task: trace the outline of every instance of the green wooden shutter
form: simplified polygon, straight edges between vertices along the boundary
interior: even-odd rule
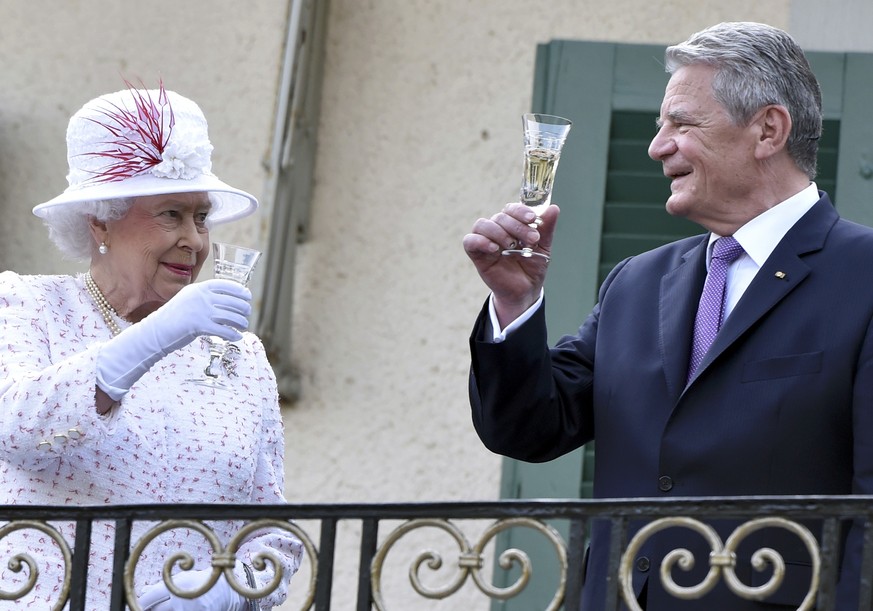
[[[663,176],[661,164],[648,157],[647,150],[654,133],[654,119],[650,112],[618,110],[612,114],[603,220],[597,284],[601,283],[616,264],[628,257],[681,238],[702,233],[701,227],[683,218],[671,216],[665,212],[664,204],[670,193],[669,180]],[[815,183],[834,198],[836,190],[836,163],[839,138],[839,121],[826,120],[820,146],[819,173]]]
[[[661,172],[661,164],[650,159],[647,154],[668,76],[663,69],[664,46],[575,41],[555,41],[537,47],[532,111],[562,115],[574,121],[556,178],[553,201],[561,207],[546,287],[546,304],[550,343],[567,333],[574,333],[596,301],[597,289],[608,271],[622,259],[679,238],[704,232],[700,227],[684,219],[672,217],[663,210],[670,184]],[[808,53],[809,60],[822,85],[825,126],[820,148],[818,186],[831,195],[843,217],[873,225],[873,124],[865,116],[873,106],[873,86],[867,76],[873,72],[873,54]],[[501,488],[502,498],[583,498],[591,496],[595,447],[594,443],[554,461],[533,465],[504,458]],[[493,611],[527,611],[544,608],[554,591],[556,563],[548,545],[527,532],[511,532],[498,539],[498,548],[517,547],[530,554],[535,576],[522,595],[492,605]],[[512,583],[519,573],[504,571],[495,565],[495,584],[502,586]],[[567,538],[566,525],[554,524]]]
[[[670,193],[669,180],[663,175],[661,165],[647,156],[647,149],[655,130],[653,116],[650,112],[628,111],[616,111],[612,115],[605,198],[600,248],[597,284],[601,283],[612,268],[626,257],[643,252],[683,237],[702,233],[701,227],[683,218],[671,216],[665,212],[664,203]]]

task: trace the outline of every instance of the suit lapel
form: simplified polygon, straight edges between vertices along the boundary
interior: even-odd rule
[[[698,377],[732,344],[754,324],[805,280],[811,270],[801,256],[821,249],[831,228],[839,217],[828,199],[825,195],[817,204],[792,227],[760,269],[720,331],[689,385]]]
[[[660,349],[668,391],[671,397],[678,398],[685,386],[687,374],[694,320],[706,273],[705,256],[708,239],[708,233],[698,244],[683,255],[681,264],[662,277],[660,286],[659,309],[660,333]]]

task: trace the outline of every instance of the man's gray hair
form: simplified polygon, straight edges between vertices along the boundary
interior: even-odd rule
[[[749,22],[730,22],[716,25],[694,34],[685,42],[668,47],[665,54],[666,71],[671,74],[683,66],[702,63],[714,67],[717,71],[713,81],[713,93],[716,100],[726,109],[736,124],[747,125],[757,111],[765,106],[773,104],[784,106],[791,116],[792,126],[787,145],[788,153],[811,180],[816,177],[818,144],[822,131],[822,108],[820,87],[801,48],[785,31],[764,24]]]

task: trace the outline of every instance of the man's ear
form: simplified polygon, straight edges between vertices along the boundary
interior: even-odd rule
[[[765,159],[773,156],[786,148],[792,125],[791,117],[788,111],[784,106],[773,104],[762,108],[753,119],[752,123],[756,130],[758,139],[755,151],[756,158]]]

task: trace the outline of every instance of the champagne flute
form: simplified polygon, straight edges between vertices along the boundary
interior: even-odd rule
[[[522,116],[524,132],[524,165],[523,178],[520,194],[520,202],[534,209],[537,216],[530,226],[536,230],[544,223],[540,215],[550,206],[553,183],[562,148],[572,125],[570,120],[558,116],[534,113],[527,113]],[[518,254],[523,257],[537,256],[548,259],[546,255],[535,252],[529,247],[519,244],[520,248],[502,250],[503,255]]]
[[[261,255],[257,250],[231,244],[219,242],[213,242],[214,277],[235,281],[245,286],[248,282],[252,272]],[[222,377],[221,372],[223,368],[229,377],[235,376],[235,359],[239,352],[239,347],[216,336],[204,336],[201,340],[209,346],[209,361],[204,370],[204,377],[188,380],[201,385],[220,388],[229,388],[228,384]]]

